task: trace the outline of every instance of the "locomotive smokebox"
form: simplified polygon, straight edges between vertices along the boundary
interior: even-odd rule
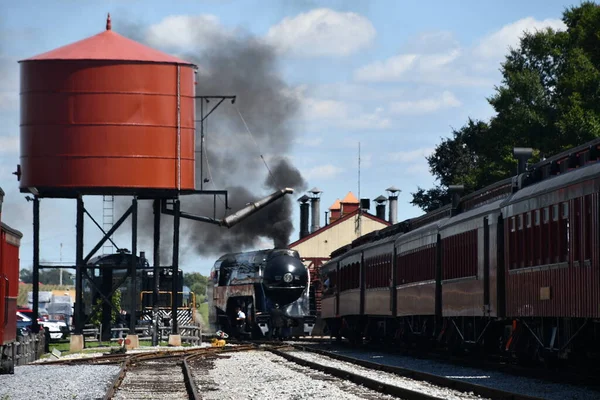
[[[72,197],[76,194],[136,194],[143,191],[194,190],[195,150],[194,128],[195,108],[194,65],[163,53],[126,38],[112,31],[109,16],[105,31],[96,35],[31,58],[20,61],[20,98],[21,102],[20,135],[20,166],[16,169],[21,192],[30,192],[48,196]]]

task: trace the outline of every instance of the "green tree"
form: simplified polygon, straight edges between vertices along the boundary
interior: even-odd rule
[[[195,272],[193,273],[184,273],[184,285],[188,286],[192,292],[194,292],[196,296],[196,307],[204,301],[206,293],[206,287],[208,278],[200,273]]]
[[[20,271],[20,280],[24,283],[25,283],[29,284],[33,282],[32,270],[23,268]]]
[[[563,14],[563,21],[567,27],[566,31],[545,30],[523,34],[519,47],[510,51],[501,67],[502,81],[488,101],[497,113],[489,122],[469,120],[462,128],[453,131],[451,137],[444,139],[427,160],[432,174],[437,178],[438,186],[428,190],[420,188],[414,193],[411,203],[428,212],[450,201],[446,189],[450,184],[464,184],[466,194],[501,179],[514,175],[516,166],[512,153],[513,147],[531,147],[535,149],[533,162],[543,155],[548,156],[600,136],[600,42],[597,35],[600,30],[600,6],[592,2],[585,2],[578,6],[567,9]]]
[[[113,325],[116,321],[118,315],[116,310],[121,310],[121,292],[118,288],[112,295],[111,302],[113,306],[111,309],[111,322]],[[94,325],[99,326],[102,321],[102,304],[103,300],[99,297],[95,302],[96,306],[95,310],[90,319],[90,322]]]

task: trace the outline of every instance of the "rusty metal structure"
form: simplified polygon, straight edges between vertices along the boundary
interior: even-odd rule
[[[34,57],[19,61],[21,78],[21,147],[20,162],[15,173],[21,193],[31,193],[26,199],[33,201],[33,279],[34,330],[38,330],[37,317],[39,301],[39,270],[50,266],[40,265],[39,244],[40,218],[40,200],[46,198],[69,198],[77,201],[76,266],[76,295],[74,319],[75,334],[81,334],[85,321],[82,295],[84,278],[93,285],[86,268],[89,261],[105,242],[112,241],[111,236],[131,216],[131,261],[129,276],[134,278],[136,269],[139,200],[152,200],[154,205],[154,276],[158,278],[160,268],[172,268],[175,277],[179,266],[179,235],[180,217],[217,224],[229,228],[256,211],[288,193],[291,189],[282,190],[222,220],[181,212],[179,196],[192,195],[223,196],[228,210],[227,190],[196,190],[195,130],[196,99],[201,98],[202,103],[217,99],[205,116],[203,104],[201,123],[226,99],[235,100],[235,96],[196,96],[195,65],[163,53],[113,32],[109,13],[105,31],[93,36]],[[132,196],[131,206],[106,232],[84,206],[84,196]],[[172,266],[160,266],[160,227],[161,213],[174,217]],[[102,232],[103,237],[88,254],[84,253],[84,218],[86,214]],[[173,301],[172,318],[172,332],[177,333],[177,301]],[[135,278],[132,282],[131,302],[135,311],[136,295]],[[131,333],[135,326],[135,318],[131,317],[130,328]],[[158,279],[155,283],[155,301],[158,297]],[[103,302],[110,304],[109,296],[103,296]]]

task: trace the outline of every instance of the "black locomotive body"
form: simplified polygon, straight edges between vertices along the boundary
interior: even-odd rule
[[[234,324],[237,306],[246,314],[245,331],[254,338],[271,337],[274,329],[273,316],[277,314],[285,336],[296,336],[311,335],[316,318],[310,311],[309,302],[309,270],[302,262],[297,251],[285,249],[270,249],[248,252],[227,254],[218,259],[213,266],[207,288],[207,296],[209,300],[209,322],[214,329],[220,329],[229,334],[235,334]]]

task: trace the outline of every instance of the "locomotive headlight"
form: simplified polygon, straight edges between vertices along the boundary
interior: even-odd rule
[[[283,278],[284,282],[289,283],[291,283],[293,279],[293,275],[292,274],[288,272],[289,273],[284,274]]]

